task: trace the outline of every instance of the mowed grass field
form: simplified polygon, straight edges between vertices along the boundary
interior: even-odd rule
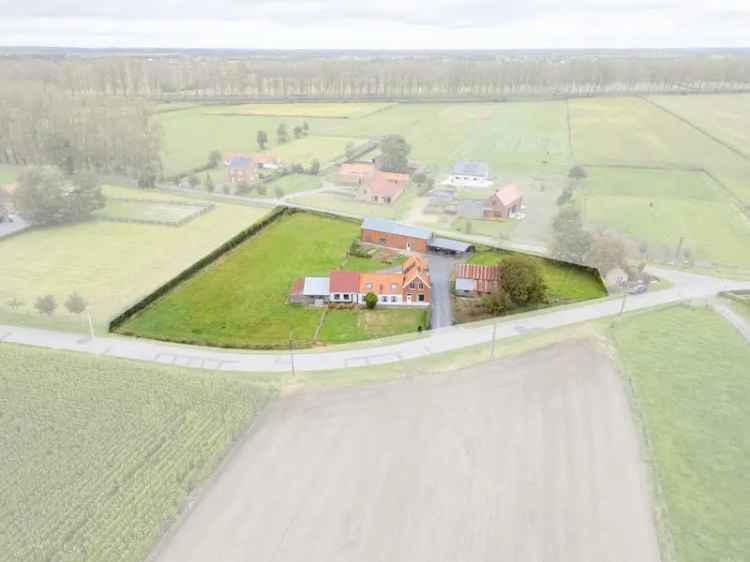
[[[576,197],[586,223],[594,227],[607,227],[636,240],[648,242],[650,256],[658,260],[673,259],[680,240],[683,239],[683,247],[690,249],[696,261],[713,263],[726,266],[750,267],[750,222],[727,198],[719,186],[706,174],[691,172],[603,168],[587,168],[588,176]]]
[[[276,348],[287,347],[290,335],[297,347],[311,346],[325,309],[287,304],[288,293],[294,280],[308,276],[326,276],[330,271],[343,268],[357,271],[383,269],[391,266],[374,260],[347,260],[346,255],[351,243],[359,234],[359,223],[303,213],[284,216],[182,284],[121,326],[118,331],[125,334],[181,342],[245,348]],[[417,326],[424,323],[422,310],[339,310],[326,315],[318,341],[322,343],[336,343],[416,331]]]
[[[180,173],[206,164],[211,150],[220,150],[223,154],[242,153],[255,153],[259,150],[256,140],[257,130],[267,131],[269,141],[266,151],[289,163],[297,163],[308,166],[312,159],[317,158],[323,164],[344,154],[346,146],[349,142],[360,144],[366,141],[368,137],[349,137],[343,134],[329,134],[322,131],[318,124],[319,119],[309,119],[296,117],[217,115],[208,113],[206,106],[158,114],[156,118],[164,131],[163,163],[166,175]],[[299,139],[293,139],[293,127],[300,125],[307,120],[310,126],[310,136]],[[286,123],[291,140],[286,144],[278,145],[276,133],[278,125]]]
[[[206,108],[206,113],[216,115],[232,115],[302,117],[331,118],[360,118],[367,115],[384,110],[395,105],[390,103],[320,103],[286,104],[248,104],[229,106],[222,106],[214,108]]]
[[[593,272],[585,268],[534,256],[527,256],[539,265],[548,288],[548,294],[553,303],[567,303],[599,298],[607,295],[606,290],[598,276]],[[510,252],[489,250],[491,251],[478,251],[469,259],[467,263],[492,265],[499,264],[507,257],[515,254]]]
[[[343,119],[331,117],[295,118],[294,115],[309,114],[308,104],[275,104],[270,108],[276,115],[288,113],[289,118],[264,115],[212,115],[206,112],[227,111],[227,108],[199,108],[163,114],[157,116],[165,132],[165,165],[168,174],[205,164],[209,151],[216,148],[228,152],[256,152],[255,136],[258,129],[267,130],[272,144],[268,150],[284,159],[302,162],[305,145],[300,149],[293,148],[297,140],[281,147],[275,147],[275,131],[282,121],[291,129],[307,120],[310,127],[309,145],[316,151],[315,156],[323,163],[343,153],[347,142],[357,142],[390,134],[402,134],[413,147],[410,157],[421,160],[435,170],[446,172],[457,159],[486,160],[497,175],[520,169],[526,171],[549,167],[557,170],[566,168],[569,158],[565,102],[542,102],[537,103],[435,104],[398,104],[354,118]],[[327,109],[331,113],[348,113],[354,104],[339,104],[336,108]],[[334,142],[319,140],[325,137],[342,140],[337,153],[330,145]],[[315,143],[327,143],[327,150],[315,148]]]
[[[220,372],[206,372],[2,344],[0,348],[0,421],[4,429],[0,434],[0,497],[0,559],[9,561],[106,562],[141,562],[180,512],[192,490],[211,474],[230,445],[248,428],[257,413],[275,392],[274,387],[228,376]]]
[[[62,303],[69,294],[77,292],[89,302],[92,316],[98,328],[104,329],[111,318],[179,273],[269,212],[265,209],[239,205],[217,204],[214,209],[180,227],[157,225],[107,222],[94,220],[60,227],[34,229],[7,239],[0,239],[0,317],[16,323],[39,323],[53,326],[73,322],[78,329],[82,325],[64,310]],[[151,201],[180,200],[180,196],[121,188],[105,188],[105,196],[132,197]],[[48,293],[54,295],[60,308],[51,318],[40,317],[33,307],[35,299]],[[13,297],[26,303],[14,315],[5,304]],[[194,203],[195,199],[183,198],[187,205]]]
[[[747,367],[750,362],[750,348],[735,328],[710,309],[695,309],[679,306],[652,313],[626,317],[614,331],[614,339],[623,364],[633,384],[636,403],[641,415],[650,446],[650,456],[661,490],[676,551],[676,562],[735,561],[748,560],[750,541],[747,524],[750,519],[750,424],[750,379],[747,375]]]
[[[746,204],[750,203],[750,162],[694,128],[645,100],[634,98],[573,99],[569,102],[573,144],[573,153],[576,161],[587,164],[617,164],[626,163],[650,166],[687,167],[701,167],[709,170],[724,183],[734,196]]]

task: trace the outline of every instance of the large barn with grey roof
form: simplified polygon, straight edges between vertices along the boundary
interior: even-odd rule
[[[473,250],[474,246],[468,243],[450,239],[436,237],[430,229],[405,225],[384,219],[369,217],[364,219],[361,228],[361,241],[368,243],[403,250],[424,253],[430,251],[455,254],[466,253]]]

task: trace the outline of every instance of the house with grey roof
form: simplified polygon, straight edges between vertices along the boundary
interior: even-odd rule
[[[480,161],[464,161],[462,160],[455,163],[451,170],[448,178],[445,183],[450,185],[466,187],[471,187],[486,188],[492,185],[488,163]]]

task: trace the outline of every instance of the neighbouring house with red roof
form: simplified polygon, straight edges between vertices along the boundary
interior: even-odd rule
[[[490,218],[497,218],[508,219],[521,212],[523,201],[523,196],[519,187],[514,184],[509,184],[489,196],[485,203],[484,211],[484,216]]]
[[[356,162],[342,164],[339,168],[337,176],[339,183],[359,187],[359,196],[367,201],[376,203],[389,204],[397,200],[408,186],[410,181],[410,175],[406,173],[385,172],[380,170],[372,163],[361,163]]]
[[[279,169],[282,164],[280,160],[275,156],[271,154],[257,154],[252,157],[256,165],[256,169],[267,169],[272,170]]]
[[[457,295],[466,296],[480,296],[491,294],[496,289],[500,282],[501,276],[500,267],[496,265],[466,264],[457,264],[455,268],[455,290]]]
[[[393,306],[428,306],[430,302],[431,281],[427,261],[418,256],[412,256],[403,264],[400,272],[361,273],[344,271],[333,271],[326,277],[308,277],[294,281],[290,290],[288,302],[294,304],[336,304],[358,306],[366,305],[366,296],[370,293],[376,294],[379,304]]]
[[[256,165],[252,157],[248,155],[238,154],[229,156],[224,162],[227,168],[228,180],[231,183],[252,183],[256,178]]]

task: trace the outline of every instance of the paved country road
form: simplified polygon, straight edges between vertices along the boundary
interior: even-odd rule
[[[89,340],[77,334],[5,325],[0,325],[0,342],[21,344],[205,369],[244,372],[283,372],[291,370],[291,360],[288,352],[247,352],[222,350],[115,336],[102,337]],[[385,364],[422,357],[437,353],[456,350],[491,341],[494,327],[485,323],[478,325],[451,326],[430,331],[415,339],[396,343],[384,341],[378,347],[377,342],[369,341],[366,347],[315,351],[301,351],[294,354],[295,370],[309,372]],[[750,282],[714,278],[676,271],[649,268],[649,272],[672,283],[672,288],[626,297],[624,311],[634,311],[694,299],[710,298],[723,291],[750,289]],[[623,303],[623,299],[603,299],[575,306],[553,309],[535,314],[501,319],[496,324],[496,340],[502,340],[530,332],[552,329],[619,314]]]

